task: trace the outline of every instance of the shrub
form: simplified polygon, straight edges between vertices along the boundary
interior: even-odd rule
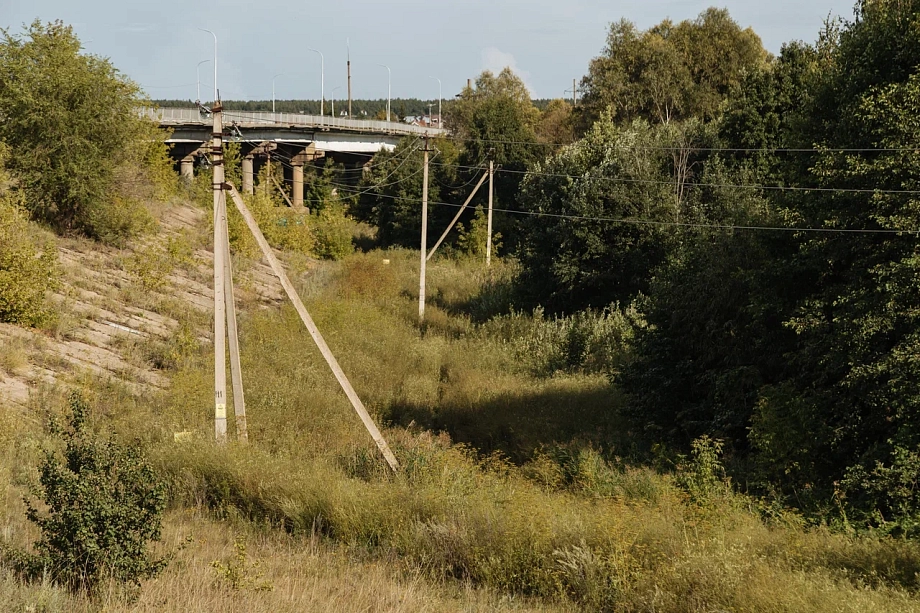
[[[130,192],[133,181],[119,181],[122,169],[150,166],[161,183],[165,172],[165,159],[162,139],[151,136],[158,131],[151,122],[138,116],[137,108],[142,102],[140,88],[119,73],[107,59],[81,53],[81,45],[71,28],[59,22],[44,24],[36,20],[18,37],[4,30],[0,36],[0,112],[4,119],[0,126],[0,138],[18,152],[10,163],[28,197],[27,204],[30,214],[62,231],[78,231],[107,242],[118,242],[144,230],[150,225],[150,215],[141,204],[142,198]]]
[[[587,310],[564,317],[544,318],[542,307],[535,309],[532,316],[518,312],[494,318],[483,326],[483,335],[490,337],[494,336],[510,346],[520,364],[524,365],[536,375],[545,376],[560,372],[602,373],[616,375],[629,355],[629,348],[636,328],[644,325],[641,317],[635,308],[620,309],[618,305],[613,305],[601,311]]]
[[[487,217],[483,210],[482,206],[477,206],[473,217],[469,222],[469,229],[462,224],[458,226],[457,248],[468,255],[484,257],[486,252],[486,245],[488,234],[488,222]],[[500,233],[494,233],[492,239],[492,254],[495,255],[502,246]]]
[[[315,254],[321,258],[336,260],[341,259],[354,252],[352,241],[352,225],[341,210],[341,206],[327,206],[316,216],[309,218],[316,238],[314,249]]]
[[[49,573],[53,579],[71,588],[92,591],[104,579],[111,578],[121,583],[135,584],[158,573],[168,563],[165,558],[156,559],[147,551],[148,542],[160,538],[162,517],[166,502],[166,489],[138,448],[123,446],[112,440],[99,440],[88,431],[86,425],[87,406],[77,392],[70,399],[71,414],[66,428],[52,423],[52,432],[64,445],[63,453],[48,449],[39,467],[40,483],[36,493],[47,510],[43,512],[27,499],[27,517],[41,530],[41,538],[34,544],[35,554],[20,552],[16,555],[20,570],[33,579]]]
[[[57,253],[54,245],[50,242],[41,243],[34,238],[20,199],[0,186],[0,321],[29,326],[42,325],[54,317],[46,299],[46,292],[58,285]],[[0,184],[5,178],[0,168]],[[0,165],[4,154],[0,150]]]

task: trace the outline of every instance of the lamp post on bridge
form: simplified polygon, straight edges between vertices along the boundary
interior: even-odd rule
[[[217,43],[218,43],[216,34],[210,30],[202,28],[197,28],[200,30],[211,34],[214,41],[214,56],[213,60],[214,76],[214,81],[213,85],[214,89],[214,95],[213,102],[216,104],[218,100],[218,81],[217,79],[218,75],[217,52]]]
[[[335,116],[334,109],[334,105],[335,93],[339,88],[340,90],[342,86],[338,86],[334,88],[333,87],[332,94],[331,102],[332,106],[332,113],[333,119]]]
[[[318,49],[309,48],[307,49],[320,55],[321,59],[321,98],[320,115],[323,116],[324,114],[324,57],[323,53],[317,50]]]
[[[390,68],[386,65],[380,64],[376,65],[386,68],[388,72],[388,85],[387,108],[387,122],[390,122],[390,111],[391,89],[391,73]]]
[[[438,127],[441,128],[442,119],[441,110],[442,96],[441,81],[438,77],[429,76],[429,78],[433,79],[438,81],[439,85],[439,89],[438,108],[439,111],[438,116]]]
[[[275,79],[280,76],[284,76],[284,73],[279,73],[275,75],[274,75],[272,79],[272,112],[274,115],[275,111]]]
[[[205,63],[212,61],[210,60],[203,60],[198,63],[196,67],[197,87],[197,93],[196,102],[200,103],[200,66]]]

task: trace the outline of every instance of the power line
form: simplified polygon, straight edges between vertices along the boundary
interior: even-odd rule
[[[634,225],[649,225],[667,227],[676,227],[706,229],[769,231],[834,233],[855,234],[920,234],[920,230],[880,229],[817,228],[812,227],[765,226],[726,224],[709,224],[693,222],[681,222],[659,221],[623,218],[584,216],[554,213],[493,208],[494,211],[517,215],[587,221],[616,223]],[[407,201],[420,202],[420,200],[413,198],[377,194],[378,197]],[[429,204],[458,208],[463,205],[450,203],[429,201]]]
[[[745,185],[693,182],[685,182],[683,185],[697,187],[747,189],[773,191],[810,192],[825,192],[883,194],[920,195],[920,190],[905,190],[866,188],[838,188],[789,186]],[[617,183],[631,183],[661,185],[673,185],[674,181],[665,181],[645,179],[632,179],[628,178],[579,175],[572,175],[561,173],[552,173],[527,170],[518,170],[503,168],[499,168],[494,171],[499,173],[563,178],[582,180],[589,178]],[[434,164],[440,166],[449,166],[475,170],[477,167],[454,164]]]
[[[711,224],[695,222],[677,222],[594,216],[587,216],[496,208],[492,211],[515,215],[584,221],[665,227],[674,227],[696,229],[743,230],[756,231],[803,232],[853,234],[920,235],[920,230],[896,229],[862,229],[773,226],[763,226],[736,224]],[[420,199],[410,197],[394,196],[383,194],[374,194],[378,197],[399,201],[421,203]],[[360,195],[364,192],[342,184],[330,184],[351,195]],[[459,208],[463,205],[429,200],[429,204],[433,205]],[[323,203],[323,200],[305,199],[305,202]]]
[[[611,145],[612,148],[627,150],[669,151],[679,151],[687,149],[702,152],[722,152],[745,153],[765,152],[774,153],[886,153],[897,152],[920,153],[920,149],[916,147],[888,148],[829,148],[817,147],[807,148],[803,147],[799,148],[766,147],[758,148],[706,147],[654,146],[638,145]],[[565,147],[573,144],[576,142],[560,143],[505,139],[494,139],[476,138],[453,135],[442,135],[434,138],[442,138],[462,142],[476,142],[496,144],[524,145],[546,147]]]

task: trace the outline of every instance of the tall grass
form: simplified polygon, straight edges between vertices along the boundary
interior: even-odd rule
[[[306,543],[343,554],[352,563],[385,565],[392,572],[379,588],[386,594],[416,585],[406,604],[361,604],[367,610],[513,610],[518,599],[539,610],[634,611],[916,611],[920,549],[914,542],[854,536],[806,527],[795,516],[734,493],[721,472],[716,444],[706,442],[671,475],[627,464],[621,459],[630,442],[616,419],[621,399],[590,354],[615,364],[628,345],[628,330],[638,322],[625,311],[611,310],[578,320],[548,320],[519,313],[479,323],[468,308],[491,275],[470,261],[435,260],[429,268],[429,304],[424,324],[417,321],[417,255],[402,250],[353,255],[301,278],[299,290],[318,325],[367,406],[379,421],[404,470],[390,474],[292,309],[251,309],[239,319],[251,443],[219,446],[212,442],[212,374],[208,352],[176,363],[170,390],[152,401],[135,398],[119,386],[95,386],[96,421],[131,438],[140,436],[170,485],[174,517],[190,509],[205,509],[224,529],[192,527],[223,543],[219,560],[226,565],[233,550],[229,532],[243,526],[292,545],[290,554],[273,547],[247,549],[268,568],[278,568],[278,559],[301,560]],[[168,575],[176,587],[165,589],[161,579],[142,590],[140,603],[160,594],[169,607],[195,607],[179,585],[195,585],[195,593],[220,599],[213,583],[205,585],[201,558],[179,557],[187,566]],[[275,570],[265,573],[290,599],[273,601],[250,590],[236,599],[255,610],[272,601],[282,611],[317,602],[304,597],[310,578],[279,579]],[[575,356],[565,368],[533,368],[555,355]],[[0,592],[20,599],[22,587],[0,576]],[[442,595],[442,589],[460,589],[469,607]],[[193,432],[191,438],[175,443],[173,432]],[[367,600],[355,598],[340,606],[350,610]],[[588,351],[561,351],[578,343]]]
[[[598,314],[589,322],[543,320],[519,314],[481,325],[453,306],[474,294],[482,280],[468,262],[438,261],[430,269],[431,304],[424,325],[416,321],[417,270],[412,253],[393,251],[357,255],[306,280],[301,289],[311,312],[361,396],[378,419],[405,425],[384,430],[405,470],[390,476],[292,310],[249,312],[242,322],[251,446],[219,448],[208,442],[210,372],[194,367],[181,370],[161,414],[201,434],[197,441],[154,446],[162,471],[170,476],[176,504],[205,506],[224,516],[240,515],[297,534],[312,534],[373,556],[400,560],[435,581],[458,580],[507,593],[573,603],[588,610],[706,611],[711,610],[913,610],[920,551],[913,543],[850,537],[823,530],[805,531],[792,515],[768,522],[759,504],[733,493],[709,463],[687,463],[697,480],[617,464],[615,442],[617,396],[607,377],[585,372],[585,362],[563,374],[522,364],[521,343],[564,348],[573,336],[603,339],[610,330],[628,330],[621,311]],[[435,435],[418,426],[439,426],[445,434]],[[455,445],[458,438],[474,445],[475,449]]]

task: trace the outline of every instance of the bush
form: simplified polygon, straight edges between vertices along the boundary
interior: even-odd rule
[[[121,583],[135,584],[158,573],[166,564],[166,558],[155,559],[147,550],[148,541],[160,539],[162,517],[166,502],[166,489],[140,451],[134,447],[124,447],[112,440],[98,440],[86,429],[87,406],[78,393],[73,393],[70,402],[71,416],[65,429],[52,422],[52,432],[64,445],[63,454],[56,450],[47,450],[39,468],[40,482],[37,493],[47,510],[43,513],[27,499],[27,517],[41,530],[41,538],[34,544],[35,554],[18,552],[18,567],[30,578],[41,578],[45,573],[71,588],[92,591],[103,579],[112,578]]]
[[[351,225],[339,206],[326,207],[316,216],[310,218],[316,239],[314,250],[315,254],[321,258],[336,260],[341,259],[355,251],[352,242],[352,230]]]
[[[2,30],[0,41],[0,138],[18,153],[9,162],[27,196],[27,208],[34,218],[47,222],[60,231],[77,231],[106,242],[119,242],[149,228],[152,218],[142,205],[143,195],[136,193],[136,184],[164,186],[169,180],[162,134],[151,121],[141,118],[136,109],[143,103],[140,88],[117,71],[106,58],[81,53],[81,44],[71,28],[59,22],[44,24],[36,20],[19,37]],[[142,176],[140,168],[152,170],[152,179]]]
[[[519,363],[526,366],[534,375],[548,376],[558,372],[579,372],[617,375],[629,354],[629,347],[636,329],[644,324],[641,317],[633,306],[621,310],[617,304],[600,311],[587,310],[565,317],[544,318],[542,307],[535,309],[532,316],[518,312],[494,318],[483,325],[483,334],[488,337],[497,337],[504,343],[510,346]]]
[[[5,178],[2,168],[4,153],[0,149],[0,321],[29,326],[39,326],[54,317],[46,299],[46,292],[58,285],[57,253],[54,245],[49,242],[43,244],[34,238],[20,199],[4,188]]]

